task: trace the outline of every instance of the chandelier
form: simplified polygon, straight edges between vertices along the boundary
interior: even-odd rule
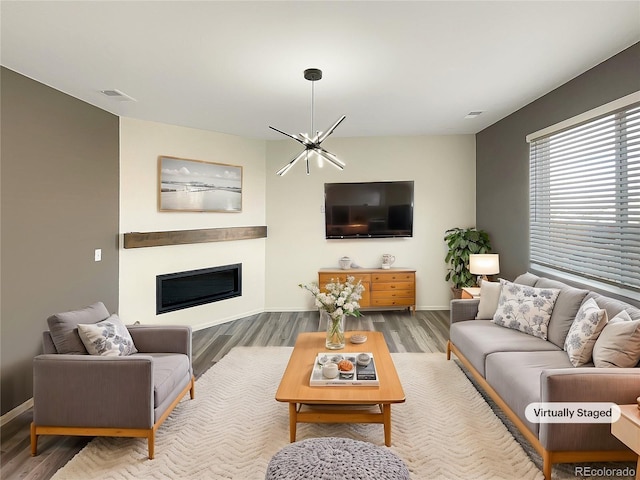
[[[314,136],[314,82],[322,78],[322,70],[311,68],[304,71],[304,78],[310,81],[312,85],[311,104],[311,127],[310,134],[300,133],[296,135],[287,133],[271,126],[268,127],[295,140],[304,146],[304,149],[289,162],[276,172],[277,175],[282,176],[286,174],[298,161],[304,158],[306,162],[306,174],[310,175],[310,159],[316,156],[321,165],[324,159],[340,170],[344,169],[345,164],[334,155],[322,147],[321,144],[337,127],[346,117],[345,115],[341,116],[327,131],[323,132],[317,131]]]

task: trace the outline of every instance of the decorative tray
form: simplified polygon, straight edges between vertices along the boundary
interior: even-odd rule
[[[379,378],[372,352],[366,352],[343,353],[329,352],[320,352],[316,357],[310,380],[310,386],[379,386]],[[348,360],[354,365],[354,369],[350,372],[339,373],[335,378],[328,378],[323,375],[323,366],[329,363],[338,363],[342,360]],[[368,355],[370,360],[365,366],[357,361],[359,355]]]

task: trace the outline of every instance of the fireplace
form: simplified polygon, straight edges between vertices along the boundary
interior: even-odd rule
[[[242,295],[242,264],[228,265],[161,275],[156,276],[156,313],[159,314],[231,298]]]

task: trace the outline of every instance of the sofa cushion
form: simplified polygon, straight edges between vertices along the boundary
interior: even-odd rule
[[[112,356],[123,356],[130,355],[138,352],[126,327],[115,313],[114,314],[105,320],[94,324],[78,324],[78,332],[81,339],[89,354],[93,355]]]
[[[547,335],[547,339],[563,349],[566,337],[578,311],[589,290],[580,289],[572,287],[561,282],[541,277],[535,284],[535,288],[552,288],[561,289],[554,306],[549,323]]]
[[[628,313],[624,310],[608,321],[594,345],[593,352],[593,361],[596,367],[613,367],[628,368],[635,367],[640,360],[640,320],[633,321]]]
[[[500,282],[496,282],[482,281],[481,285],[481,289],[477,316],[476,314],[476,319],[485,319],[489,320],[492,319],[497,309],[499,299],[501,290],[501,286]]]
[[[535,286],[536,282],[541,278],[533,273],[527,272],[523,274],[522,274],[517,277],[516,278],[513,283],[530,286]]]
[[[185,382],[185,378],[189,379],[189,360],[187,355],[171,353],[145,353],[144,355],[153,357],[154,402],[154,406],[156,407],[165,402],[174,390]]]
[[[109,313],[102,302],[98,302],[79,310],[55,314],[49,317],[47,321],[53,342],[59,354],[86,354],[88,353],[78,333],[77,324],[92,324],[97,323],[109,317]]]
[[[541,402],[540,374],[543,370],[557,368],[573,368],[565,351],[559,350],[555,351],[515,352],[498,352],[488,355],[486,361],[486,380],[514,412],[525,424],[531,432],[537,435],[539,430],[539,424],[529,422],[525,415],[525,409],[531,402]]]
[[[585,297],[585,300],[591,298],[595,300],[599,307],[607,311],[608,318],[614,318],[619,313],[624,310],[628,313],[632,320],[640,320],[640,309],[620,300],[598,294],[599,293],[591,292]]]
[[[450,328],[450,340],[461,352],[481,375],[485,377],[485,359],[490,353],[505,351],[519,352],[542,351],[563,351],[552,343],[516,330],[501,327],[488,320],[471,320],[452,324]]]
[[[594,299],[591,298],[585,301],[579,310],[565,340],[565,349],[569,356],[571,363],[576,367],[581,366],[591,361],[594,346],[597,339],[608,320],[606,311],[600,308]]]
[[[519,284],[515,284],[504,280],[499,280],[502,286],[497,309],[492,321],[498,325],[509,328],[515,329],[545,340],[547,339],[547,328],[555,302],[560,291],[559,289],[545,288],[540,289]]]

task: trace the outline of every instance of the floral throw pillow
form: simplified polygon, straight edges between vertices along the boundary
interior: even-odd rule
[[[125,356],[137,353],[137,350],[135,346],[128,330],[117,315],[113,314],[108,318],[95,324],[78,324],[78,333],[87,350],[91,355],[112,356]]]
[[[608,320],[606,311],[599,308],[595,300],[591,297],[581,305],[571,326],[565,341],[564,348],[568,354],[571,362],[575,367],[581,366],[587,363],[591,360],[595,343],[606,324]]]
[[[538,288],[512,283],[501,279],[500,282],[502,286],[497,309],[491,321],[498,325],[520,331],[546,340],[548,325],[554,306],[560,290],[551,288]]]

